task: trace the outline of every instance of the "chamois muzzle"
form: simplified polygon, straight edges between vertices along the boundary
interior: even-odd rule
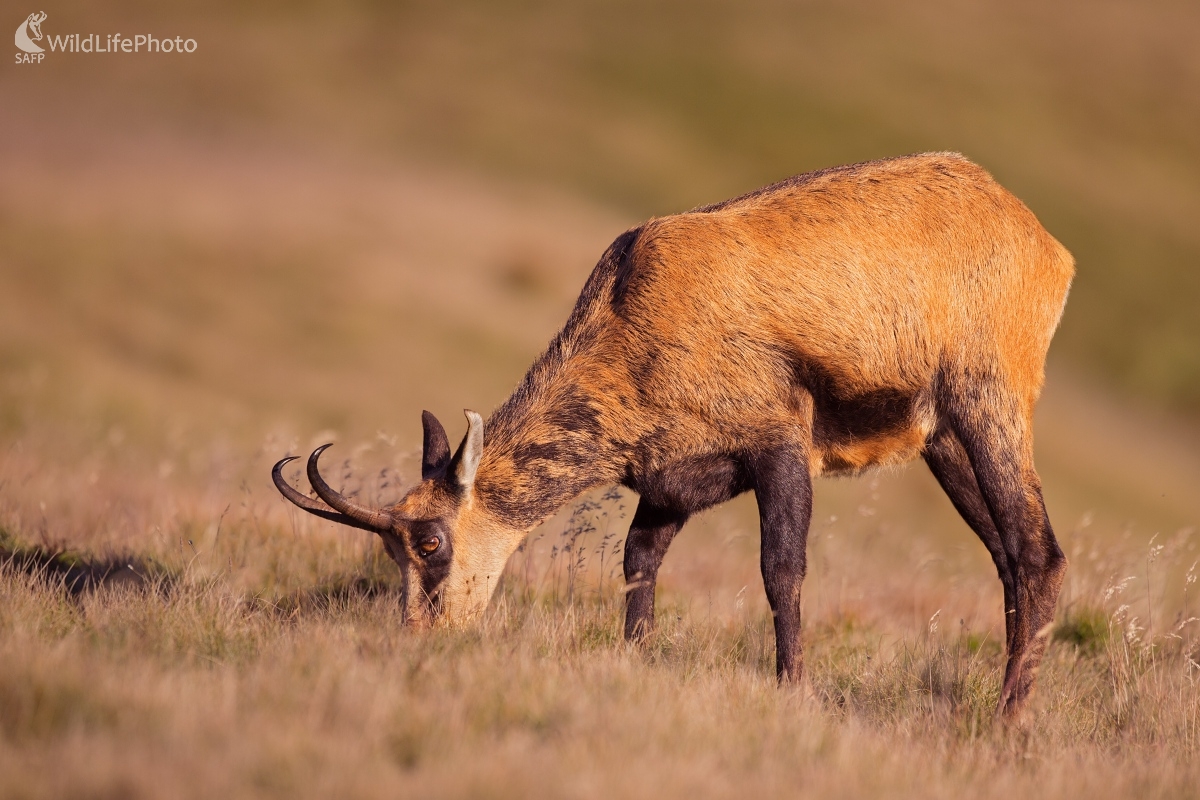
[[[282,476],[282,468],[288,463],[299,458],[294,456],[285,457],[275,464],[272,470],[273,482],[284,497],[297,506],[319,517],[343,524],[377,533],[391,532],[395,519],[386,512],[360,506],[332,489],[319,474],[318,463],[320,454],[332,444],[325,444],[314,451],[307,461],[307,475],[314,490],[328,507],[324,506],[303,494],[290,485]]]

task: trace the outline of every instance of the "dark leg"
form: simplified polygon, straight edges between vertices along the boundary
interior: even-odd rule
[[[968,456],[979,487],[999,534],[1013,583],[1011,624],[1006,668],[998,711],[1009,718],[1021,712],[1033,684],[1046,644],[1045,629],[1052,621],[1067,562],[1053,534],[1044,506],[1039,479],[1033,466],[1030,424],[1028,418],[998,419],[993,409],[1002,405],[993,393],[991,404],[972,407],[954,415],[954,429]]]
[[[801,448],[787,447],[756,454],[747,461],[760,512],[761,542],[761,566],[767,597],[773,613],[777,653],[777,675],[781,681],[799,681],[803,674],[803,655],[800,640],[800,589],[806,570],[806,545],[812,509],[812,487],[807,456]]]
[[[931,438],[923,456],[932,473],[964,520],[985,545],[995,565],[1003,587],[1006,636],[1006,652],[1012,652],[1015,615],[1015,592],[1014,577],[1000,536],[979,487],[965,450],[953,431],[942,427]]]
[[[625,634],[627,640],[641,640],[653,629],[655,589],[658,570],[671,542],[686,520],[688,515],[657,508],[643,499],[639,503],[625,542],[623,566],[627,587]]]

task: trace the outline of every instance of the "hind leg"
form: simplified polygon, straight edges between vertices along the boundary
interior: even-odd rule
[[[1015,611],[1014,603],[1015,593],[1014,577],[1001,538],[977,482],[966,452],[954,432],[946,427],[940,427],[930,438],[923,456],[932,473],[960,515],[985,546],[994,562],[1003,588],[1005,618],[1006,652],[1012,652]]]
[[[1007,625],[1008,657],[998,712],[1009,718],[1021,712],[1031,689],[1046,645],[1046,629],[1052,621],[1067,562],[1053,534],[1043,502],[1040,480],[1033,466],[1031,414],[1019,409],[1031,409],[1032,405],[1006,401],[1002,388],[993,385],[989,391],[977,391],[953,404],[950,410],[954,431],[967,456],[981,494],[995,526],[1012,583],[1010,612],[1011,621]]]

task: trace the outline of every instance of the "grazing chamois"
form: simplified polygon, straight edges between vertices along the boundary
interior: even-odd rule
[[[625,542],[626,637],[637,640],[653,627],[656,573],[673,538],[691,515],[753,489],[760,510],[762,575],[774,620],[779,678],[801,677],[800,602],[814,476],[853,473],[922,456],[956,508],[989,550],[1003,584],[1008,659],[998,711],[1012,716],[1029,695],[1067,564],[1050,526],[1033,460],[1032,416],[1044,379],[1044,361],[1073,277],[1073,259],[1024,205],[978,166],[957,154],[937,152],[811,172],[722,203],[650,221],[620,235],[598,261],[564,327],[488,422],[469,410],[467,434],[453,455],[443,426],[426,411],[421,481],[396,504],[380,509],[365,508],[333,490],[317,471],[321,447],[308,458],[307,476],[321,504],[290,486],[275,465],[273,480],[287,499],[318,516],[378,533],[404,574],[406,615],[415,623],[479,618],[509,557],[528,532],[573,498],[594,486],[621,484],[641,496]]]

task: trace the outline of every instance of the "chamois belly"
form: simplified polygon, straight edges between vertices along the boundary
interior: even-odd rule
[[[904,430],[857,439],[848,439],[816,447],[815,459],[811,466],[813,475],[846,475],[855,474],[872,467],[903,464],[916,458],[921,454],[933,426],[927,428],[914,425]]]
[[[893,389],[883,389],[847,399],[813,393],[813,441],[814,457],[810,468],[813,475],[853,474],[872,467],[902,464],[919,456],[936,424],[936,417],[932,403],[925,392],[912,393]]]

